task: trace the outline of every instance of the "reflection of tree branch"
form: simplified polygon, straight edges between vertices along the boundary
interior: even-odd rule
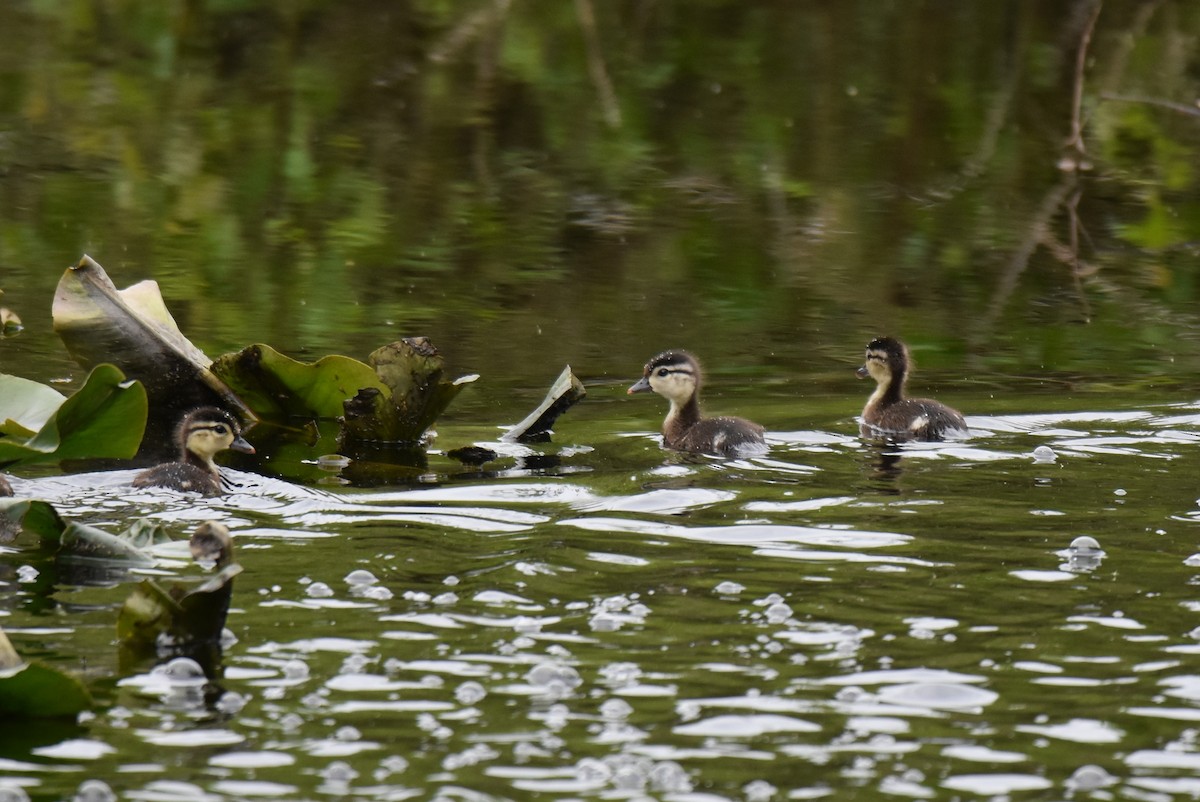
[[[1097,2],[1082,34],[1076,58],[1074,88],[1072,99],[1071,131],[1066,145],[1074,148],[1081,156],[1086,153],[1082,132],[1082,102],[1084,79],[1084,74],[1091,37],[1102,8],[1102,2]]]
[[[591,0],[575,0],[575,5],[587,52],[588,71],[599,97],[605,122],[609,127],[615,129],[621,126],[621,114],[616,99],[615,92],[607,71],[597,30],[593,6]]]
[[[496,19],[508,13],[509,0],[490,4],[468,16],[450,31],[431,51],[429,56],[430,60],[438,63],[451,61],[479,31],[492,25]]]
[[[1189,116],[1200,117],[1200,108],[1167,100],[1138,95],[1120,95],[1109,93],[1103,93],[1100,99],[1108,101],[1145,104],[1172,110]]]
[[[1037,247],[1051,236],[1049,228],[1051,221],[1068,196],[1076,187],[1076,177],[1074,173],[1064,173],[1063,179],[1047,193],[1029,226],[1025,237],[1017,250],[1010,259],[993,297],[983,328],[985,338],[990,333],[1016,287],[1019,277],[1026,269]]]

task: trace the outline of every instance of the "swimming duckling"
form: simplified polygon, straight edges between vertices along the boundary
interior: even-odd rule
[[[744,457],[765,453],[767,449],[763,427],[740,417],[702,418],[699,402],[701,371],[698,361],[685,351],[669,350],[657,355],[645,365],[643,377],[627,390],[628,394],[653,391],[668,399],[671,405],[663,425],[663,443],[665,447],[677,450],[730,457]]]
[[[906,440],[939,441],[948,436],[967,436],[969,429],[961,413],[933,399],[913,399],[904,397],[904,387],[912,364],[907,346],[890,336],[871,340],[866,349],[866,362],[856,371],[859,378],[870,376],[876,380],[877,386],[863,410],[861,432],[863,437],[881,437]]]
[[[177,438],[180,446],[181,456],[179,461],[160,464],[139,474],[133,481],[134,487],[164,487],[181,491],[194,491],[206,496],[221,495],[220,472],[212,459],[218,452],[229,449],[252,454],[256,451],[241,435],[240,426],[232,415],[217,407],[201,407],[185,415],[177,430]]]

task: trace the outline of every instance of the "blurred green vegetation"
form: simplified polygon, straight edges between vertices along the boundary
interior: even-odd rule
[[[1096,20],[1081,76],[1075,66],[1094,3],[740,2],[430,0],[391,5],[359,0],[18,0],[0,5],[0,282],[30,330],[0,342],[4,370],[42,378],[51,292],[61,270],[86,251],[104,263],[119,286],[156,277],[185,333],[213,355],[261,340],[296,356],[342,352],[358,358],[401,335],[430,335],[455,372],[480,371],[486,380],[541,387],[545,375],[570,361],[583,377],[634,377],[648,354],[667,346],[690,346],[716,370],[784,366],[798,375],[854,363],[868,338],[887,331],[914,341],[928,370],[1141,378],[1200,371],[1198,170],[1200,71],[1200,5],[1186,0],[1106,3]],[[1083,171],[1059,169],[1071,125],[1073,92],[1082,77]],[[1079,219],[1073,250],[1070,208]]]

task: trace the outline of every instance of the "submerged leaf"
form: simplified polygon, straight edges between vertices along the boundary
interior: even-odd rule
[[[64,400],[56,391],[15,377],[0,376],[0,452],[0,465],[23,462],[94,458],[130,458],[136,453],[144,432],[148,408],[146,391],[140,383],[127,381],[121,371],[112,365],[102,364],[94,368],[78,391]],[[51,409],[55,396],[59,403]]]
[[[0,718],[35,717],[72,717],[92,707],[92,699],[86,688],[79,679],[53,668],[37,662],[24,663],[12,646],[4,632],[0,629]]]
[[[112,361],[133,378],[143,381],[156,409],[180,410],[209,404],[236,409],[243,417],[252,418],[252,413],[230,389],[210,371],[211,360],[182,334],[166,307],[156,282],[145,281],[119,291],[100,265],[85,255],[78,264],[66,270],[57,287],[53,307],[54,327],[74,359],[88,367]]]
[[[310,364],[289,358],[267,345],[255,344],[237,353],[221,356],[212,365],[213,372],[224,381],[260,416],[276,418],[299,417],[335,418],[343,414],[342,403],[364,388],[386,389],[371,366],[345,356],[330,355]]]
[[[586,396],[586,391],[582,383],[573,373],[568,364],[551,386],[541,404],[519,423],[503,435],[502,440],[524,442],[547,437],[556,419]]]
[[[24,530],[37,535],[44,547],[57,549],[61,555],[130,562],[141,565],[152,565],[157,561],[146,549],[172,540],[160,525],[146,519],[138,519],[122,533],[114,535],[95,527],[63,519],[51,504],[40,500],[0,498],[0,533]]]

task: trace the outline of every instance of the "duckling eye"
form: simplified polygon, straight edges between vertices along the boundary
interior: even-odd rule
[[[213,429],[215,433],[222,436],[228,434],[228,430],[225,425],[217,424]]]
[[[660,377],[665,377],[669,374],[669,370],[664,367],[658,369],[657,374]]]

